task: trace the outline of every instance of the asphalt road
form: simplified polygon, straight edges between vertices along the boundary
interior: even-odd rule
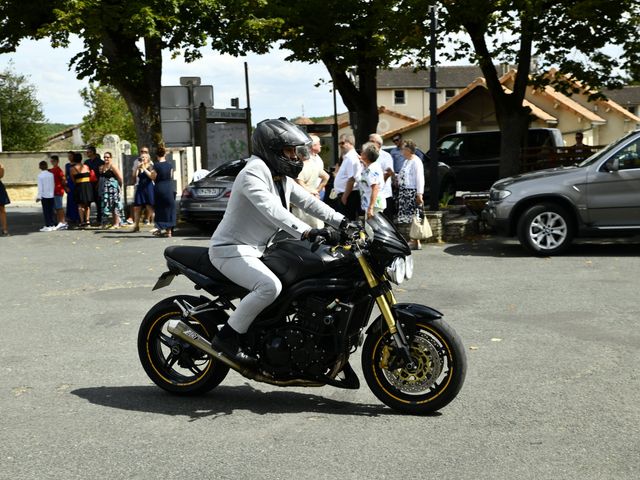
[[[39,233],[40,215],[29,209],[9,209],[12,237],[0,238],[0,479],[148,479],[171,478],[260,479],[635,479],[640,477],[640,408],[638,400],[640,363],[639,302],[640,241],[600,242],[578,245],[562,258],[531,258],[514,242],[489,238],[466,244],[431,245],[415,254],[416,276],[396,291],[399,301],[424,303],[441,310],[463,339],[469,359],[467,380],[457,399],[435,416],[421,417],[401,416],[380,403],[364,384],[359,391],[344,391],[331,387],[282,389],[252,382],[232,372],[220,387],[200,398],[178,398],[153,386],[138,362],[136,346],[138,324],[151,305],[171,294],[195,292],[187,281],[179,278],[167,289],[150,292],[156,278],[164,269],[162,250],[172,244],[207,245],[208,237],[194,229],[180,230],[173,239],[154,239],[148,232],[104,231],[97,230]],[[359,357],[353,363],[359,372]]]

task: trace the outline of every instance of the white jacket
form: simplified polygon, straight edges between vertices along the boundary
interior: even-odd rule
[[[228,205],[222,220],[211,238],[211,247],[210,252],[214,257],[261,256],[273,235],[280,229],[299,239],[311,227],[288,211],[289,203],[335,227],[339,226],[344,216],[326,205],[308,192],[289,177],[285,177],[285,196],[287,208],[283,207],[278,191],[273,180],[271,171],[263,160],[253,155],[234,181]]]

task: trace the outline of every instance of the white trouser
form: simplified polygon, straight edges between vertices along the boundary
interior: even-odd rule
[[[241,300],[236,309],[230,315],[228,322],[233,329],[240,333],[245,333],[258,314],[275,300],[282,290],[282,284],[278,278],[259,258],[247,256],[243,257],[214,258],[210,255],[211,264],[230,280],[238,285],[251,291]]]

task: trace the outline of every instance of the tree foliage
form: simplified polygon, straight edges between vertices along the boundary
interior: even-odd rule
[[[208,33],[223,27],[216,13],[219,1],[214,0],[57,0],[46,2],[22,2],[18,0],[5,0],[0,6],[0,51],[13,51],[22,38],[49,38],[54,46],[67,47],[72,33],[83,40],[83,49],[72,58],[71,65],[78,77],[114,87],[123,97],[133,115],[138,141],[147,145],[157,145],[162,142],[160,120],[160,96],[163,50],[182,53],[187,60],[198,58],[207,38],[202,22],[206,22]]]
[[[83,124],[82,129],[84,141],[89,144],[97,145],[101,144],[105,135],[110,134],[116,134],[122,139],[137,145],[137,140],[133,118],[123,98],[115,88],[92,83],[80,91],[80,95],[89,111],[87,115],[83,117]]]
[[[275,42],[282,48],[291,52],[287,59],[311,63],[324,63],[336,88],[350,112],[357,142],[362,144],[376,130],[378,119],[376,88],[377,69],[386,67],[420,49],[424,44],[424,39],[421,35],[429,4],[423,1],[395,0],[307,0],[303,2],[292,2],[288,0],[274,0],[267,2],[253,2],[253,15],[233,15],[232,9],[227,10],[231,29],[240,30],[247,28],[262,32],[263,37]],[[251,23],[250,27],[246,26],[248,16]]]
[[[3,151],[32,151],[41,150],[46,142],[47,132],[45,124],[46,120],[42,109],[42,105],[37,98],[35,87],[28,82],[28,78],[15,72],[10,66],[0,73],[0,123]]]

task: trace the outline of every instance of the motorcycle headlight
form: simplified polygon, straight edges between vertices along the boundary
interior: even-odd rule
[[[413,274],[414,266],[413,259],[411,255],[409,255],[409,256],[405,258],[405,278],[408,280],[412,278]]]
[[[400,257],[394,259],[391,265],[386,268],[386,275],[390,281],[399,285],[404,281],[406,273],[406,262],[404,258]]]

